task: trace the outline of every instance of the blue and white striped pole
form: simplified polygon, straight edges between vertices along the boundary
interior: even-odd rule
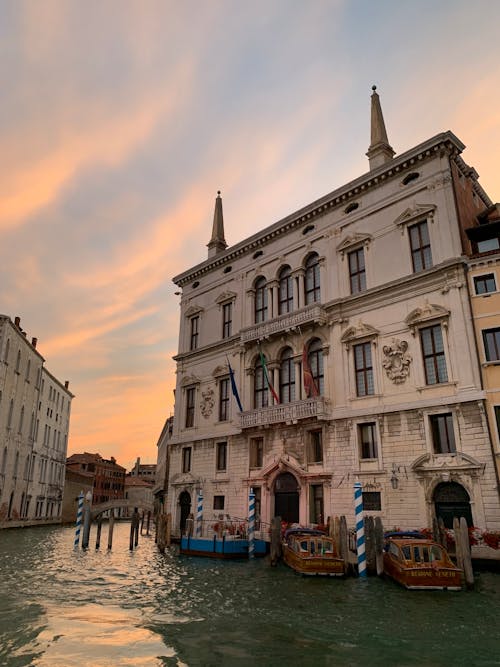
[[[248,552],[249,558],[253,558],[255,554],[254,534],[255,528],[255,494],[252,487],[251,489],[250,487],[249,498],[248,528]]]
[[[83,511],[84,495],[82,490],[78,497],[77,513],[76,522],[76,529],[74,541],[74,549],[77,550],[79,546],[81,528]]]
[[[364,530],[363,504],[362,493],[362,484],[359,482],[355,482],[354,487],[355,516],[356,524],[356,542],[357,550],[358,572],[359,576],[363,578],[367,576],[366,563],[365,537]]]
[[[197,502],[196,525],[196,536],[201,538],[202,534],[202,527],[203,505],[203,494],[201,488],[197,497]]]

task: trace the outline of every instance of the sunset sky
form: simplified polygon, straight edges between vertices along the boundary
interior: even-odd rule
[[[489,0],[266,0],[155,1],[151,0],[0,0],[0,313],[20,318],[29,338],[36,337],[48,369],[61,381],[68,380],[74,395],[68,453],[94,451],[130,468],[138,455],[143,462],[156,462],[156,444],[166,417],[173,413],[174,355],[177,350],[179,303],[171,277],[207,258],[216,190],[222,190],[226,240],[230,246],[367,171],[371,85],[377,83],[390,142],[397,154],[448,128],[467,145],[462,157],[479,172],[481,184],[494,201],[500,201],[500,3]]]

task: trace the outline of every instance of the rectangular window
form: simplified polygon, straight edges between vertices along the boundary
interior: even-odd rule
[[[218,442],[216,446],[216,467],[217,471],[226,471],[227,467],[227,442]]]
[[[453,418],[451,413],[446,413],[430,416],[430,420],[434,452],[437,453],[452,453],[456,451],[453,423]]]
[[[186,390],[186,416],[185,427],[189,428],[194,426],[195,407],[195,403],[196,387],[188,387]]]
[[[190,350],[194,350],[198,348],[199,340],[199,320],[200,320],[199,316],[195,316],[190,319]]]
[[[229,338],[232,334],[232,303],[230,302],[222,305],[222,309],[223,321],[222,334],[222,338]]]
[[[366,278],[364,254],[363,247],[348,254],[350,285],[351,295],[366,290]]]
[[[216,510],[224,510],[224,506],[225,496],[221,495],[215,495],[213,501],[213,509]]]
[[[311,523],[316,524],[323,524],[324,522],[323,490],[323,484],[314,484],[310,486],[310,519]]]
[[[219,381],[219,421],[227,421],[229,418],[229,378],[224,378]]]
[[[369,342],[360,344],[354,346],[354,355],[356,382],[356,388],[357,396],[361,397],[374,394],[374,387],[373,372],[371,352],[371,345]]]
[[[496,283],[494,274],[487,274],[480,276],[474,277],[474,282],[475,292],[477,295],[489,293],[496,291]]]
[[[190,472],[191,468],[191,458],[192,448],[190,447],[186,447],[182,449],[182,472],[185,473]]]
[[[477,242],[478,253],[489,252],[498,250],[500,246],[500,242],[498,237],[488,239]]]
[[[432,267],[432,257],[427,222],[425,221],[409,227],[409,234],[413,268],[414,273]]]
[[[381,511],[381,492],[362,492],[363,508],[364,511]]]
[[[485,357],[487,361],[500,361],[500,328],[493,329],[485,330],[482,332],[485,351]]]
[[[498,406],[494,406],[495,416],[496,419],[497,433],[500,440],[500,406],[496,405]]]
[[[365,423],[359,425],[360,459],[377,459],[377,454],[376,427],[375,423]]]
[[[321,463],[323,460],[322,431],[322,430],[314,430],[308,432],[308,463]]]
[[[263,447],[264,443],[263,438],[254,438],[250,440],[250,468],[261,468],[263,464]]]
[[[426,385],[432,385],[447,382],[448,380],[441,325],[435,325],[433,326],[424,328],[420,330],[421,343],[425,370]]]

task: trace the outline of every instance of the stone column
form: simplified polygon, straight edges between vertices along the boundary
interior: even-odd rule
[[[268,281],[269,295],[269,302],[268,306],[270,315],[269,319],[272,319],[278,316],[278,296],[279,284],[278,280]]]
[[[293,281],[294,299],[294,309],[297,310],[305,305],[305,296],[304,279],[305,273],[303,268],[295,270],[292,274],[294,279]]]
[[[295,400],[302,400],[304,394],[302,384],[302,374],[301,369],[302,356],[294,358],[295,385]]]
[[[252,288],[247,290],[246,294],[247,296],[247,303],[243,309],[243,326],[249,326],[255,323],[255,289]]]

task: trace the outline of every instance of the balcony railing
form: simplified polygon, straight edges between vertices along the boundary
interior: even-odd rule
[[[313,304],[298,311],[286,314],[268,321],[253,325],[241,330],[241,340],[243,343],[266,338],[274,334],[278,334],[312,322],[320,324],[324,324],[326,320],[326,315],[322,307],[317,304]]]
[[[258,409],[241,413],[240,418],[240,422],[241,428],[250,428],[263,425],[282,423],[294,423],[300,420],[316,417],[318,419],[328,419],[328,401],[323,397],[316,397],[300,401],[277,405],[265,408]]]

